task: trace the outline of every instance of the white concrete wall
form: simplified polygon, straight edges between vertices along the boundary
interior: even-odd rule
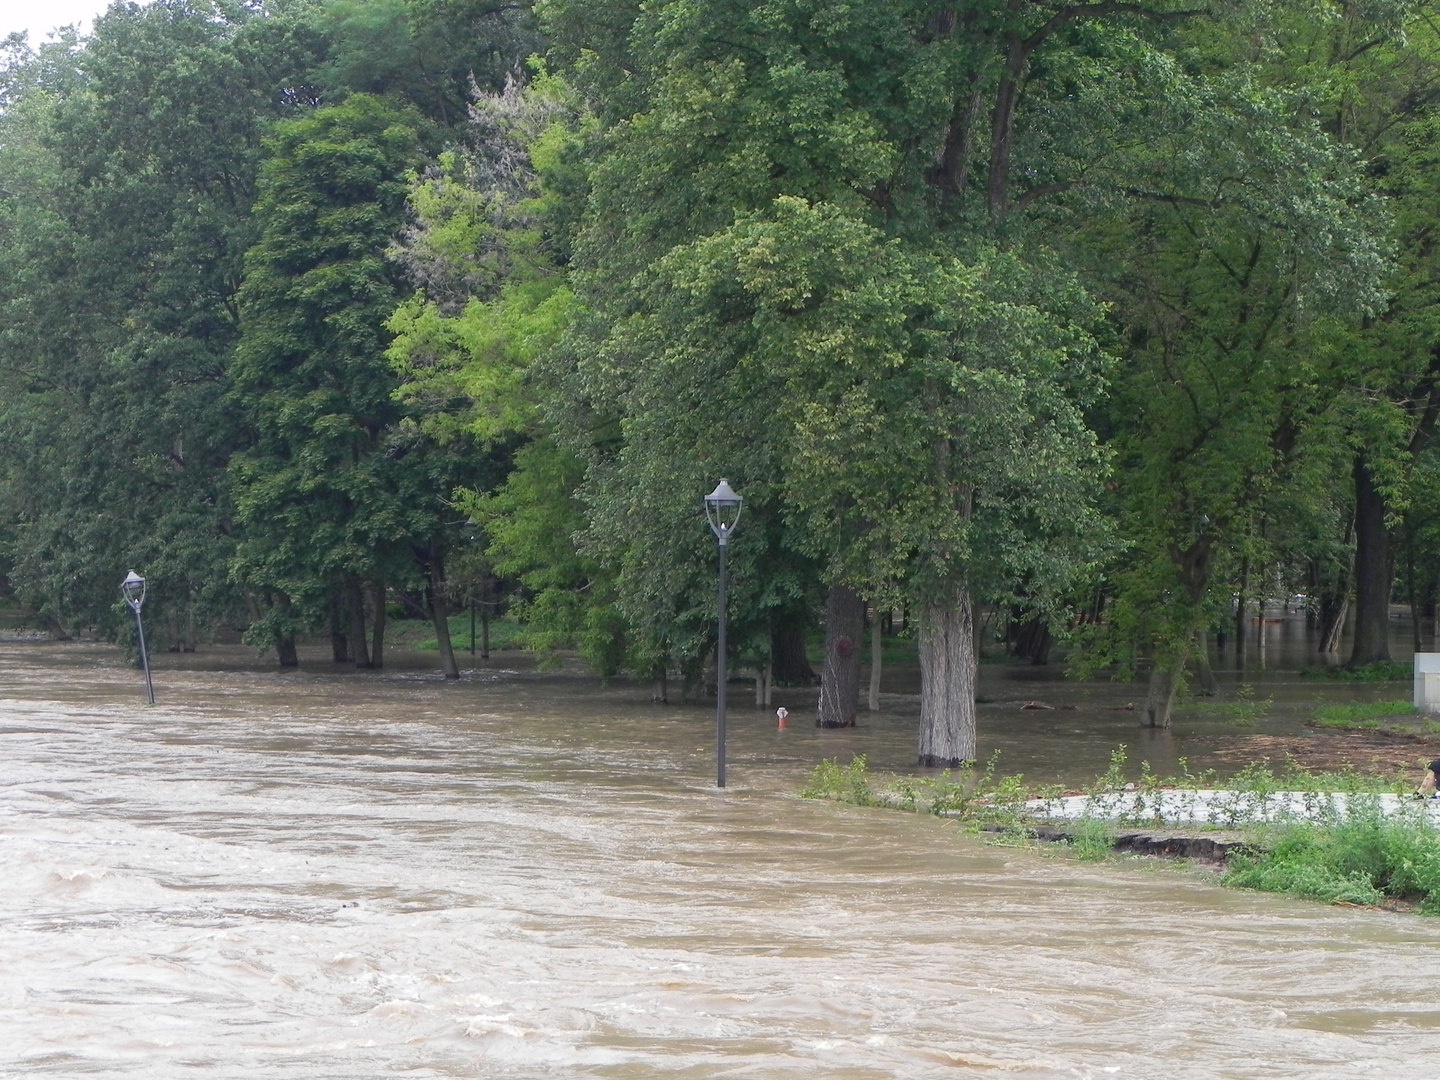
[[[1416,653],[1414,659],[1414,703],[1418,711],[1428,713],[1440,713],[1440,653]]]

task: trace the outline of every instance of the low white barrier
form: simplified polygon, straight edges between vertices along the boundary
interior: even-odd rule
[[[1355,794],[1328,792],[1181,789],[1177,790],[1130,790],[1094,795],[1082,795],[1028,800],[1025,810],[1034,817],[1055,820],[1074,820],[1085,817],[1128,824],[1200,824],[1216,826],[1233,826],[1261,822],[1280,822],[1292,820],[1333,821],[1346,817],[1353,806],[1357,810],[1377,807],[1384,815],[1406,810],[1427,815],[1431,821],[1440,825],[1440,800],[1421,800],[1389,794]]]

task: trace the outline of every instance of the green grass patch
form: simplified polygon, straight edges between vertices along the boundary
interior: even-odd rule
[[[1361,702],[1319,707],[1314,716],[1314,723],[1319,726],[1353,730],[1373,730],[1383,727],[1382,720],[1393,718],[1414,718],[1418,712],[1411,702],[1402,700]]]
[[[1334,820],[1255,829],[1253,835],[1258,854],[1233,854],[1223,882],[1234,887],[1281,893],[1318,901],[1374,905],[1389,899],[1414,902],[1424,914],[1440,914],[1440,833],[1430,821],[1423,802],[1417,802],[1413,810],[1387,816],[1380,812],[1378,801],[1352,800],[1347,814]]]
[[[1411,680],[1413,676],[1413,664],[1388,661],[1379,661],[1356,668],[1341,667],[1301,668],[1300,675],[1310,677],[1320,677],[1338,680],[1371,682]]]
[[[386,639],[389,644],[425,651],[439,651],[433,623],[422,619],[404,619],[387,622]],[[492,652],[523,648],[523,627],[519,622],[506,618],[492,618],[490,625],[490,648]],[[470,617],[468,612],[461,612],[448,618],[452,647],[457,655],[470,655]],[[477,617],[475,629],[476,656],[480,650],[483,631]]]
[[[1253,684],[1241,684],[1233,700],[1225,701],[1209,698],[1187,702],[1174,708],[1176,712],[1194,713],[1224,719],[1234,726],[1252,726],[1259,720],[1267,716],[1273,705],[1273,698],[1256,698]]]

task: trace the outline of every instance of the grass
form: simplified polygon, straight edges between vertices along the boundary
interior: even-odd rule
[[[1300,675],[1311,677],[1321,677],[1338,680],[1361,681],[1369,682],[1410,680],[1413,676],[1413,664],[1388,661],[1378,661],[1356,668],[1341,667],[1301,668]]]
[[[387,644],[427,651],[439,651],[433,623],[423,619],[400,619],[387,622],[386,638]],[[490,624],[490,652],[521,648],[523,628],[520,623],[507,618],[492,618]],[[470,653],[470,617],[468,611],[449,616],[448,620],[452,647],[457,655]],[[477,656],[482,636],[482,629],[477,617],[475,632]]]
[[[1193,712],[1227,719],[1231,725],[1245,727],[1252,726],[1259,720],[1267,716],[1273,705],[1273,698],[1256,699],[1253,684],[1242,684],[1238,689],[1235,700],[1219,701],[1208,698],[1175,706],[1176,712]]]
[[[1318,726],[1354,730],[1375,730],[1382,728],[1382,720],[1403,717],[1412,718],[1417,715],[1417,709],[1409,700],[1389,700],[1388,701],[1362,702],[1325,706],[1316,710],[1313,721]]]

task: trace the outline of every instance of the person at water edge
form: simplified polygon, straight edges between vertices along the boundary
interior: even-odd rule
[[[1440,759],[1430,763],[1419,788],[1414,793],[1416,797],[1425,798],[1437,797],[1437,776],[1440,776]]]

